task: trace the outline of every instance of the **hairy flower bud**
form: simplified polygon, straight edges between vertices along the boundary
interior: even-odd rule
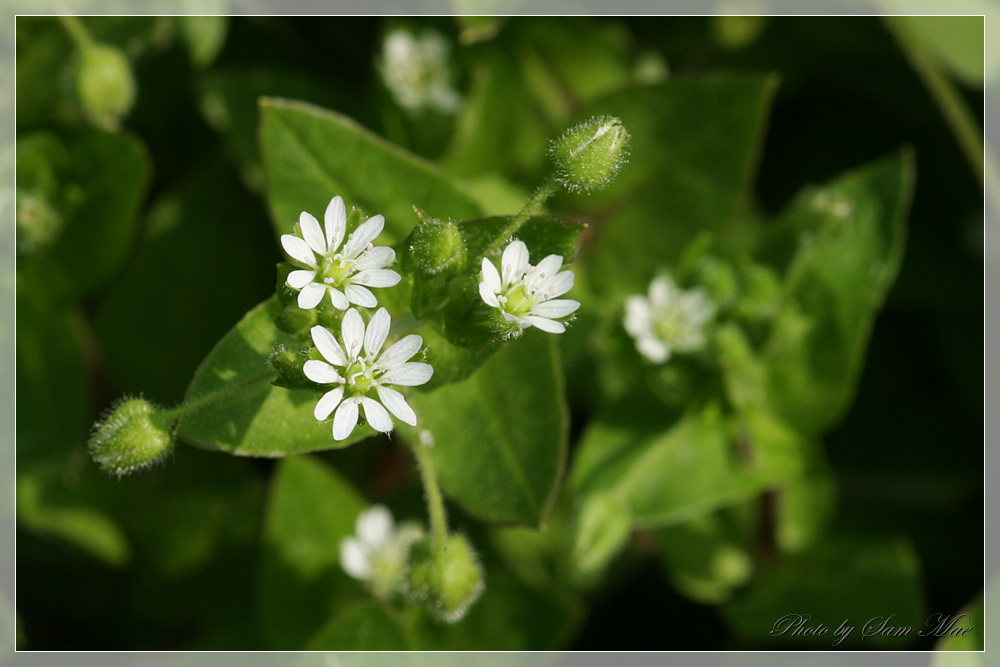
[[[420,209],[413,207],[418,223],[406,241],[406,262],[425,274],[434,275],[450,269],[461,268],[465,264],[467,256],[465,242],[456,224],[452,222],[436,220]]]
[[[432,547],[430,540],[426,539],[415,544],[412,554],[413,563],[410,575],[410,587],[415,597],[424,599],[430,611],[438,618],[450,624],[460,620],[483,591],[484,587],[482,570],[475,552],[465,537],[453,534],[448,537],[445,549],[438,553]]]
[[[88,443],[88,447],[92,457],[105,470],[120,476],[162,461],[172,450],[173,440],[170,430],[170,422],[158,408],[145,399],[128,399],[117,406],[96,428]]]
[[[307,349],[300,347],[287,347],[282,345],[275,348],[268,359],[277,372],[277,376],[271,384],[287,389],[315,389],[317,385],[305,376],[303,366],[310,357]]]
[[[574,191],[594,191],[602,189],[610,183],[626,159],[629,135],[618,118],[605,116],[590,119],[572,128],[550,144],[550,155],[555,163],[559,179],[567,189]]]
[[[76,78],[77,92],[85,110],[94,122],[107,129],[116,129],[122,117],[128,114],[133,105],[135,97],[135,84],[128,60],[123,52],[114,47],[105,45],[93,45],[83,50]]]

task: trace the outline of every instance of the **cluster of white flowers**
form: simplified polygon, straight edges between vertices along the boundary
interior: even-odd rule
[[[529,251],[523,242],[515,240],[508,245],[502,254],[500,272],[488,258],[483,259],[479,292],[484,302],[497,310],[508,333],[516,333],[533,326],[550,333],[563,333],[566,328],[561,319],[573,314],[581,305],[578,301],[567,299],[555,299],[570,290],[574,283],[574,274],[570,269],[562,269],[564,259],[558,255],[549,255],[533,267],[529,262]]]
[[[414,112],[430,109],[452,114],[459,109],[462,101],[461,95],[452,87],[449,63],[449,46],[442,34],[427,29],[418,37],[405,30],[394,30],[387,35],[384,42],[380,70],[385,85],[397,103],[406,110]]]
[[[414,386],[427,383],[434,371],[429,364],[409,361],[423,346],[422,336],[407,335],[382,352],[391,324],[391,318],[386,308],[380,308],[366,325],[362,316],[351,304],[371,308],[378,307],[377,299],[367,287],[390,287],[399,283],[401,276],[387,267],[395,260],[395,251],[390,247],[372,245],[385,226],[382,215],[372,216],[344,240],[347,220],[344,202],[338,195],[330,201],[324,216],[324,230],[312,215],[302,211],[299,221],[301,236],[286,234],[281,237],[282,246],[293,259],[310,268],[291,271],[285,284],[300,291],[297,302],[301,309],[316,308],[326,294],[335,308],[348,311],[342,317],[339,344],[333,332],[320,325],[310,329],[313,343],[324,360],[308,360],[302,369],[306,377],[319,384],[336,385],[319,399],[313,414],[321,422],[333,415],[332,433],[335,440],[345,440],[357,426],[361,410],[369,426],[387,434],[393,429],[392,415],[407,424],[416,425],[416,416],[400,392],[391,386]]]
[[[697,350],[705,344],[704,325],[715,315],[715,306],[702,289],[681,290],[670,277],[664,275],[656,278],[650,284],[647,296],[637,295],[629,297],[625,303],[624,329],[635,338],[637,350],[653,363],[665,363],[674,352],[687,352]]]

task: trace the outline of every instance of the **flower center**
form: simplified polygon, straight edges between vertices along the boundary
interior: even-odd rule
[[[328,257],[323,262],[319,276],[324,283],[328,285],[337,286],[341,285],[354,271],[353,262],[346,260],[340,260]]]
[[[668,343],[674,342],[682,336],[687,328],[687,321],[683,312],[675,310],[660,313],[654,322],[653,326],[657,336],[661,340]]]
[[[348,389],[356,395],[365,395],[376,382],[372,376],[371,369],[366,362],[366,358],[360,358],[346,368],[345,373]]]
[[[509,313],[516,316],[522,316],[529,313],[534,304],[534,300],[528,296],[526,288],[523,284],[517,284],[505,293],[506,300],[503,305],[505,310]]]

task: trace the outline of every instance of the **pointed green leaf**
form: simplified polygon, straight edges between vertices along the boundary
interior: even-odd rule
[[[357,427],[347,440],[333,441],[330,423],[317,423],[312,413],[321,394],[308,390],[289,390],[273,386],[264,379],[246,390],[220,400],[182,420],[177,430],[179,437],[195,445],[209,449],[216,449],[240,456],[277,457],[317,450],[342,448],[376,433],[367,425]],[[300,346],[299,341],[279,331],[272,320],[282,311],[277,297],[272,297],[249,312],[216,346],[200,366],[188,389],[187,400],[196,400],[228,389],[239,383],[260,376],[269,370],[268,357],[276,345]]]
[[[414,225],[412,206],[416,205],[438,217],[464,219],[482,216],[482,210],[452,179],[433,165],[396,147],[344,116],[299,102],[266,98],[261,101],[261,140],[268,185],[268,197],[276,230],[280,233],[287,233],[303,211],[309,211],[319,218],[334,195],[342,195],[348,205],[360,206],[371,215],[380,214],[386,218],[386,229],[379,241],[390,242],[403,239]]]
[[[280,650],[300,650],[330,616],[360,594],[361,590],[342,569],[340,563],[340,541],[354,533],[356,517],[367,504],[357,491],[331,468],[315,459],[307,457],[295,457],[280,461],[273,481],[264,530],[264,549],[259,594],[259,612],[268,646]]]
[[[568,419],[563,397],[563,382],[552,335],[530,332],[524,338],[502,349],[467,380],[449,385],[428,393],[415,393],[411,398],[419,419],[419,428],[428,430],[435,441],[431,453],[445,491],[471,513],[485,520],[537,524],[543,520],[558,488],[564,464]]]
[[[367,601],[344,610],[338,614],[312,638],[304,650],[310,651],[404,651],[412,648],[399,619],[392,610],[372,601]]]
[[[762,248],[763,257],[785,273],[785,303],[761,355],[768,372],[768,397],[777,413],[805,432],[821,432],[840,421],[853,398],[874,321],[897,274],[903,254],[905,223],[913,182],[912,156],[906,152],[848,173],[825,186],[802,193],[776,223]]]

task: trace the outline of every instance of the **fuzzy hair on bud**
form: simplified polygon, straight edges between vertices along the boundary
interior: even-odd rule
[[[439,554],[433,549],[428,538],[416,543],[412,556],[414,561],[410,574],[411,597],[424,601],[427,608],[438,620],[448,623],[454,623],[460,620],[478,599],[485,587],[482,568],[476,553],[466,538],[461,535],[453,534],[448,537],[445,549]]]
[[[467,254],[465,241],[457,225],[451,221],[434,219],[421,209],[414,207],[417,220],[417,224],[406,241],[406,262],[427,275],[435,275],[448,270],[461,268],[466,264]]]
[[[104,470],[120,476],[139,470],[157,463],[168,457],[174,445],[169,420],[156,406],[142,398],[126,398],[113,409],[104,420],[97,425],[88,443],[88,448],[92,457]]]
[[[630,136],[618,118],[607,116],[600,116],[585,121],[568,130],[560,137],[550,143],[549,153],[555,164],[559,180],[569,191],[593,192],[602,189],[611,183],[618,171],[627,159]]]

